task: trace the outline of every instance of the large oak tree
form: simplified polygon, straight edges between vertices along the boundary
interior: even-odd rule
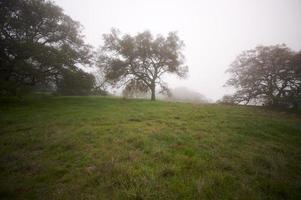
[[[233,101],[238,103],[243,102],[247,104],[251,101],[259,101],[265,105],[276,106],[292,106],[297,107],[301,102],[301,59],[300,54],[293,51],[284,45],[275,45],[271,46],[259,46],[255,48],[244,52],[237,57],[228,70],[232,77],[228,80],[227,85],[234,86],[237,90],[233,97]]]
[[[51,2],[47,0],[1,0],[0,5],[0,90],[2,94],[16,94],[20,89],[34,87],[38,85],[50,83],[55,83],[57,79],[62,78],[62,74],[68,69],[75,71],[80,64],[82,66],[90,64],[91,52],[89,46],[84,43],[80,24],[64,14],[62,9]]]
[[[162,91],[167,90],[167,87],[163,80],[163,75],[170,73],[176,74],[180,77],[184,77],[188,71],[188,67],[184,65],[184,58],[182,51],[184,45],[175,32],[170,32],[166,38],[161,35],[155,37],[148,31],[137,34],[133,36],[128,34],[122,35],[117,29],[112,29],[111,33],[103,35],[104,43],[100,50],[98,60],[98,66],[104,74],[105,80],[114,86],[124,86],[126,90],[137,90],[141,92],[151,92],[151,100],[155,100],[156,91],[156,87],[160,87]]]

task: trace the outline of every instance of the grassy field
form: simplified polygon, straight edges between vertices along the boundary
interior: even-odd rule
[[[290,114],[243,106],[199,105],[163,102],[152,102],[144,100],[128,100],[94,97],[41,97],[37,98],[27,98],[22,102],[1,100],[0,113],[0,199],[218,199],[301,199],[301,115]]]

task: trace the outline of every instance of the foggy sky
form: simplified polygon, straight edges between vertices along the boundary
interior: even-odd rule
[[[119,28],[123,33],[129,33],[134,34],[145,30],[149,30],[154,34],[160,33],[164,35],[171,31],[178,31],[178,35],[184,42],[186,46],[184,52],[186,59],[186,63],[189,67],[189,76],[185,79],[179,79],[173,76],[168,77],[167,81],[170,87],[175,87],[184,86],[205,95],[205,96],[214,100],[219,99],[223,95],[231,92],[232,90],[222,87],[228,77],[225,71],[229,65],[241,51],[253,48],[257,45],[270,45],[274,44],[285,43],[294,50],[301,50],[301,0],[196,0],[55,0],[54,2],[64,9],[65,13],[81,23],[84,27],[83,32],[86,37],[87,42],[97,48],[102,44],[102,34],[110,31],[111,27]]]

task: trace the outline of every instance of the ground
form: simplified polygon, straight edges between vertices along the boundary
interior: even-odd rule
[[[291,114],[259,108],[240,106],[210,105],[202,105],[141,100],[126,100],[114,98],[92,97],[38,97],[20,100],[2,99],[0,107],[0,199],[218,199],[301,199],[301,114]]]

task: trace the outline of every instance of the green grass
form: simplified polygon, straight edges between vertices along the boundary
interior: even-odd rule
[[[237,106],[207,105],[197,105],[180,103],[154,102],[143,100],[126,100],[110,98],[90,97],[42,97],[38,98],[27,98],[22,102],[7,100],[1,100],[0,121],[0,199],[218,199],[301,199],[301,115],[264,110],[260,108]]]

